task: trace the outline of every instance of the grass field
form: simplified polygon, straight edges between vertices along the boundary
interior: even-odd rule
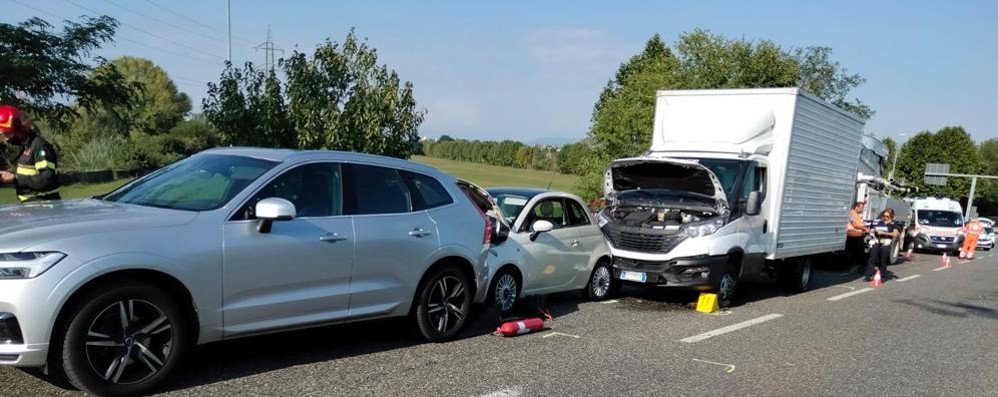
[[[429,165],[439,169],[458,178],[466,180],[483,187],[512,186],[547,188],[550,182],[550,189],[570,192],[578,180],[578,176],[541,171],[502,167],[456,161],[419,156],[414,156],[412,161]]]
[[[412,161],[433,166],[460,179],[464,179],[483,187],[512,186],[547,188],[549,184],[551,190],[571,191],[579,177],[550,172],[493,166],[419,156],[415,156]],[[107,193],[128,181],[123,179],[116,181],[98,184],[73,184],[60,189],[61,196],[66,199],[87,197]],[[11,204],[18,202],[12,188],[0,189],[0,205]]]

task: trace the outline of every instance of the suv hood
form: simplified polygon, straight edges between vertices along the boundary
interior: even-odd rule
[[[728,205],[723,188],[715,174],[706,167],[691,161],[659,158],[631,158],[617,160],[611,163],[604,174],[604,190],[605,198],[611,201],[613,197],[622,192],[641,189],[661,189],[692,193],[696,195],[711,197],[718,203],[717,208],[726,208]]]
[[[32,203],[0,207],[0,252],[18,252],[39,244],[83,235],[117,231],[181,225],[192,221],[199,213],[194,212],[147,207],[128,204],[122,204],[92,199]]]

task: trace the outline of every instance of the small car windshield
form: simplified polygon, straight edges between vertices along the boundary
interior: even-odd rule
[[[277,162],[255,158],[233,155],[201,154],[182,160],[167,166],[149,175],[124,186],[102,198],[107,201],[181,210],[200,211],[216,209],[224,205],[236,195],[264,173],[275,166]]]
[[[527,197],[509,194],[498,194],[493,198],[496,200],[502,214],[502,215],[508,224],[512,225],[523,210],[529,199]]]

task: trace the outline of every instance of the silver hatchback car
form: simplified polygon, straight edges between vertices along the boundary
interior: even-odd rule
[[[423,336],[432,341],[454,337],[468,319],[471,304],[485,301],[488,273],[486,258],[493,224],[466,193],[474,187],[429,167],[391,158],[342,152],[229,148],[206,151],[163,168],[101,197],[78,201],[46,202],[0,207],[0,365],[27,367],[45,366],[62,374],[76,387],[101,396],[143,393],[158,384],[177,366],[188,347],[219,340],[348,321],[410,315]]]

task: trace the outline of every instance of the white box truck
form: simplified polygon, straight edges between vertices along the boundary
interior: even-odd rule
[[[814,256],[843,250],[848,212],[855,196],[863,120],[796,88],[658,91],[651,149],[641,157],[615,160],[604,173],[605,208],[598,214],[599,223],[612,248],[614,276],[622,281],[716,291],[722,303],[731,299],[742,276],[767,271],[785,286],[800,291],[809,287]]]

